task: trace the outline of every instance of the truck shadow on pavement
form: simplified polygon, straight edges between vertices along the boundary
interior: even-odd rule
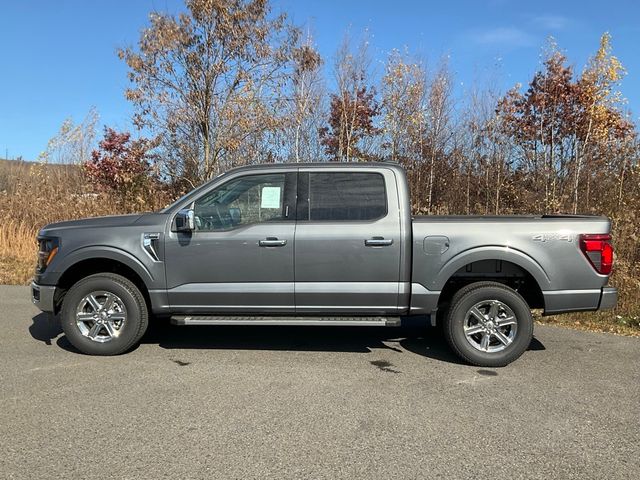
[[[197,326],[183,327],[170,325],[167,321],[157,320],[151,323],[149,329],[142,340],[142,344],[156,344],[161,348],[175,350],[183,349],[252,350],[281,351],[303,351],[368,353],[375,349],[386,349],[400,353],[406,351],[429,358],[456,364],[463,364],[451,351],[440,330],[433,327],[323,327],[271,326]],[[49,345],[55,339],[59,347],[70,352],[79,353],[66,339],[56,319],[51,319],[45,313],[33,317],[33,323],[29,328],[32,337]],[[534,337],[528,350],[545,350],[544,345]]]
[[[52,315],[45,313],[40,313],[32,318],[32,325],[29,326],[29,332],[34,339],[44,342],[47,345],[52,345],[52,340],[59,336],[62,332],[58,319]]]

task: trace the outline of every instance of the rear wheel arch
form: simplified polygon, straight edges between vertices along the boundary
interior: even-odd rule
[[[551,281],[546,272],[538,262],[527,254],[513,248],[496,246],[486,246],[475,248],[458,254],[446,262],[440,269],[430,289],[437,291],[442,289],[449,279],[456,274],[462,269],[472,264],[483,261],[505,262],[509,264],[515,265],[530,275],[534,279],[541,290],[549,290],[551,286]]]
[[[518,292],[525,300],[531,309],[544,308],[543,286],[540,281],[540,274],[534,275],[529,268],[524,267],[520,262],[516,263],[511,259],[507,260],[499,257],[477,259],[464,263],[455,270],[450,272],[441,286],[438,301],[438,311],[445,310],[454,295],[461,289],[470,284],[483,281],[490,281],[502,284]]]

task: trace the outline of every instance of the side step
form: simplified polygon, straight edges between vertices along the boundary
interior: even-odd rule
[[[182,315],[171,317],[171,323],[175,325],[280,325],[303,326],[384,326],[391,327],[400,326],[401,322],[400,317],[312,317],[290,316],[234,316]]]

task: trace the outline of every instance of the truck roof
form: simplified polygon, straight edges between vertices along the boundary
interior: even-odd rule
[[[299,167],[330,168],[359,168],[382,167],[394,167],[404,170],[402,166],[397,162],[393,161],[357,162],[345,162],[326,161],[322,162],[301,162],[295,163],[291,162],[273,163],[267,163],[253,164],[236,167],[228,170],[225,173],[237,172],[238,171],[258,169],[269,168],[295,168]]]

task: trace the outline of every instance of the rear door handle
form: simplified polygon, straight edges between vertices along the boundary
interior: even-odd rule
[[[259,241],[259,246],[262,247],[279,247],[284,246],[287,244],[287,240],[280,240],[276,237],[267,237],[266,239],[262,240]]]
[[[393,239],[385,239],[382,237],[373,237],[370,239],[368,239],[364,241],[365,246],[375,247],[388,246],[392,245],[393,243]]]

